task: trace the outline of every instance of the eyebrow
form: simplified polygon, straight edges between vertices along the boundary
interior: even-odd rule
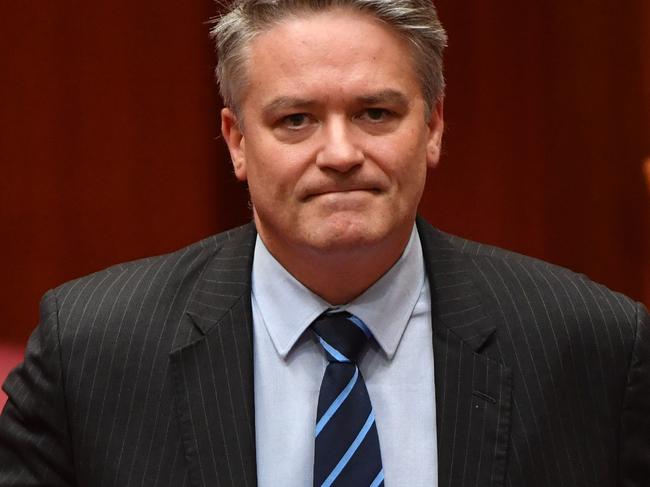
[[[358,97],[357,100],[360,104],[367,105],[384,104],[409,106],[409,100],[406,95],[399,91],[391,89],[387,89],[371,94]]]
[[[391,89],[388,89],[360,96],[356,98],[356,102],[361,105],[379,105],[384,104],[405,106],[409,106],[409,100],[406,95],[399,91]],[[273,100],[263,108],[263,113],[268,115],[280,111],[291,109],[299,109],[311,107],[317,104],[317,100],[311,99],[285,96],[281,96]]]
[[[315,100],[283,96],[275,99],[263,107],[263,112],[265,115],[269,115],[279,111],[287,110],[289,109],[304,108],[315,105]]]

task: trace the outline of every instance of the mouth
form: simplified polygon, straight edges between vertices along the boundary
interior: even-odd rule
[[[349,198],[357,198],[369,195],[374,195],[379,193],[379,190],[374,188],[357,188],[353,189],[339,189],[324,191],[320,191],[309,194],[305,200],[307,201],[319,198],[344,199]]]
[[[308,200],[320,197],[325,197],[329,196],[334,197],[354,197],[366,194],[377,194],[381,191],[377,188],[365,187],[361,187],[355,188],[336,188],[317,190],[309,193],[305,199]]]

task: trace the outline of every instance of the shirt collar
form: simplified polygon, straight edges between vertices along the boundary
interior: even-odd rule
[[[400,259],[383,276],[361,295],[348,304],[336,307],[336,309],[346,310],[360,318],[369,328],[378,344],[390,360],[394,355],[420,295],[425,278],[424,264],[421,245],[416,226],[414,226],[408,243]],[[285,358],[312,321],[325,311],[333,306],[300,283],[272,256],[258,235],[255,247],[252,274],[252,299],[257,305],[265,325],[278,354]]]

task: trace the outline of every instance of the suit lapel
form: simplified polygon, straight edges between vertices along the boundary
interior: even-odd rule
[[[507,367],[490,358],[482,351],[488,348],[496,328],[472,280],[476,270],[472,261],[451,244],[448,238],[419,219],[418,226],[432,292],[432,319],[434,331],[434,353],[437,418],[439,486],[444,487],[472,485],[497,487],[503,485],[508,451],[511,401],[511,373]]]
[[[189,466],[191,484],[196,487],[237,485],[252,487],[256,485],[253,378],[252,323],[250,296],[250,278],[255,236],[253,224],[227,233],[198,282],[187,312],[188,325],[198,329],[198,339],[170,353],[170,363],[176,407],[187,461]]]

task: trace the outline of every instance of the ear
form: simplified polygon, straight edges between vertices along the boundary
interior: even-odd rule
[[[225,141],[228,147],[236,177],[241,181],[247,180],[246,162],[245,153],[245,138],[236,115],[230,108],[223,108],[221,112],[221,130]]]
[[[428,121],[429,132],[427,144],[427,164],[430,169],[435,168],[438,164],[441,154],[442,138],[444,130],[443,101],[441,98],[433,108],[429,123]]]

